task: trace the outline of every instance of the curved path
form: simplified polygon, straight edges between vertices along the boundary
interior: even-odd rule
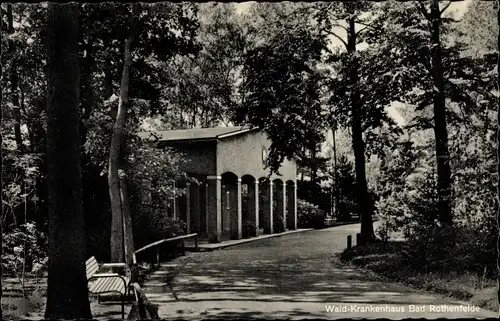
[[[355,235],[360,225],[355,224],[282,236],[244,244],[212,252],[194,253],[187,257],[180,258],[175,261],[189,260],[175,281],[175,288],[180,300],[176,302],[165,284],[165,273],[172,266],[166,265],[146,279],[144,289],[149,299],[160,306],[159,313],[162,319],[178,318],[195,319],[215,317],[220,318],[284,318],[291,319],[314,318],[380,318],[401,319],[411,317],[434,318],[446,318],[469,317],[474,318],[497,317],[495,312],[484,310],[464,312],[472,307],[463,302],[446,300],[396,284],[386,283],[374,277],[341,265],[334,259],[334,254],[344,250],[347,234]],[[449,311],[450,307],[463,310],[457,312]],[[445,305],[448,310],[443,312],[441,305]]]

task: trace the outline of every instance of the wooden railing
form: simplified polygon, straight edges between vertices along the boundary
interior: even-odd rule
[[[194,238],[195,244],[195,250],[198,250],[198,233],[193,233],[191,234],[178,236],[172,238],[164,239],[151,243],[133,252],[133,264],[137,266],[137,254],[156,247],[156,262],[159,267],[160,264],[160,245],[171,242],[177,241],[181,241],[183,255],[185,255],[185,240],[190,238]]]

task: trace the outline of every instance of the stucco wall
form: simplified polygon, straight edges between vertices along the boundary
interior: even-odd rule
[[[185,154],[184,159],[186,159],[187,163],[180,166],[180,169],[185,172],[192,174],[209,175],[216,175],[216,141],[211,142],[204,142],[182,143],[169,144],[168,146],[173,148],[173,149]]]
[[[240,178],[244,175],[251,175],[256,178],[267,176],[270,170],[265,170],[262,160],[262,146],[268,150],[272,142],[267,139],[267,135],[262,132],[251,132],[245,134],[221,139],[217,145],[217,175],[221,175],[226,172],[231,172],[235,174]],[[285,181],[289,180],[296,181],[296,167],[295,160],[285,160],[280,169],[282,176],[274,175],[270,178],[279,178]]]

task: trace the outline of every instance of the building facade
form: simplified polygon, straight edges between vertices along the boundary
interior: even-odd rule
[[[256,236],[260,234],[269,234],[297,228],[297,214],[296,163],[294,159],[284,161],[277,174],[270,175],[270,170],[265,168],[264,162],[271,143],[266,134],[258,129],[239,127],[219,127],[213,128],[153,132],[160,148],[170,147],[182,154],[186,161],[180,168],[197,182],[177,182],[178,186],[186,189],[186,193],[173,201],[174,215],[186,222],[186,233],[199,233],[213,243],[226,239],[238,239]],[[141,133],[142,138],[146,138],[153,133]]]

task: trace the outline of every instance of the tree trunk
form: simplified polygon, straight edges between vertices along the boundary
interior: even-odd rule
[[[81,73],[83,77],[83,85],[82,87],[84,91],[82,97],[83,98],[81,103],[83,110],[81,122],[80,127],[81,125],[81,143],[83,147],[86,141],[88,128],[87,127],[87,123],[90,117],[92,108],[94,104],[94,93],[92,85],[92,74],[94,66],[93,44],[92,39],[88,39],[87,45],[85,46],[86,56],[83,61],[83,65],[85,70]]]
[[[84,221],[82,207],[82,192],[80,162],[79,109],[79,63],[78,58],[79,4],[56,4],[50,3],[48,9],[48,69],[49,101],[47,112],[47,145],[49,201],[49,249],[47,298],[45,319],[90,319],[91,315],[86,278]]]
[[[123,224],[122,209],[118,172],[119,166],[120,149],[123,133],[123,129],[125,125],[125,118],[129,100],[129,88],[130,68],[132,64],[132,44],[134,40],[136,31],[136,21],[139,11],[139,3],[134,3],[132,9],[132,27],[130,37],[125,41],[124,52],[124,63],[122,73],[120,88],[120,94],[117,114],[113,130],[108,166],[108,180],[112,214],[110,247],[111,251],[111,262],[124,262]]]
[[[3,320],[2,298],[3,296],[3,264],[1,264],[3,261],[3,224],[2,220],[3,216],[3,179],[2,175],[3,171],[3,148],[0,148],[0,316],[0,320]],[[2,128],[3,122],[3,108],[0,108],[0,128]],[[2,135],[0,131],[0,147],[3,146]],[[3,97],[1,89],[0,92],[0,103]],[[2,26],[2,22],[0,22],[0,31]],[[0,21],[4,21],[1,18]]]
[[[316,147],[314,142],[311,146],[310,153],[311,153],[310,170],[310,179],[313,184],[316,184],[317,176],[316,154]]]
[[[498,148],[500,145],[500,97],[497,98],[497,174],[500,179],[500,148]],[[498,53],[497,62],[497,88],[500,88],[500,75],[498,71],[500,71],[500,32],[497,39]],[[500,222],[500,188],[500,184],[497,184],[497,201],[499,204],[497,204],[498,209],[497,210],[497,222]],[[500,28],[500,1],[497,1],[497,23]],[[497,249],[500,248],[500,233],[497,237]],[[500,256],[497,252],[497,267],[500,267]],[[497,291],[497,297],[500,297],[500,285]]]
[[[440,223],[444,226],[452,226],[453,221],[451,205],[451,171],[449,161],[448,139],[444,85],[444,79],[442,63],[440,40],[440,32],[441,20],[438,0],[433,0],[431,7],[432,30],[431,41],[432,69],[432,73],[434,93],[433,97],[434,111],[434,129],[436,144],[437,173],[439,202],[438,203],[439,217]]]
[[[336,142],[336,125],[332,127],[333,141],[333,148],[334,168],[334,185],[333,183],[334,188],[334,192],[333,197],[334,197],[333,202],[333,214],[336,218],[337,217],[338,209],[338,193],[337,186],[338,188],[337,181],[337,171]]]
[[[126,174],[124,171],[120,171],[120,191],[122,208],[123,218],[123,230],[125,249],[124,256],[125,254],[125,262],[131,267],[133,257],[134,245],[132,225],[132,221],[130,211],[129,197],[128,188],[128,183]]]
[[[362,134],[362,126],[360,102],[358,64],[358,60],[356,56],[356,35],[354,18],[348,19],[349,25],[347,49],[352,58],[352,65],[350,66],[351,108],[352,118],[351,122],[352,132],[352,142],[355,159],[356,184],[358,209],[361,223],[361,231],[360,240],[362,244],[372,242],[375,238],[372,217],[372,208],[369,206],[370,202],[367,183],[365,165],[365,149]]]
[[[24,152],[24,147],[22,139],[21,128],[21,121],[20,104],[18,90],[17,59],[14,53],[11,63],[10,75],[11,89],[11,101],[14,107],[13,113],[15,122],[14,127],[15,139],[18,151],[22,153]],[[12,5],[10,2],[7,6],[8,31],[11,36],[15,31],[13,25],[13,18]],[[11,51],[15,51],[14,44],[12,44]]]

